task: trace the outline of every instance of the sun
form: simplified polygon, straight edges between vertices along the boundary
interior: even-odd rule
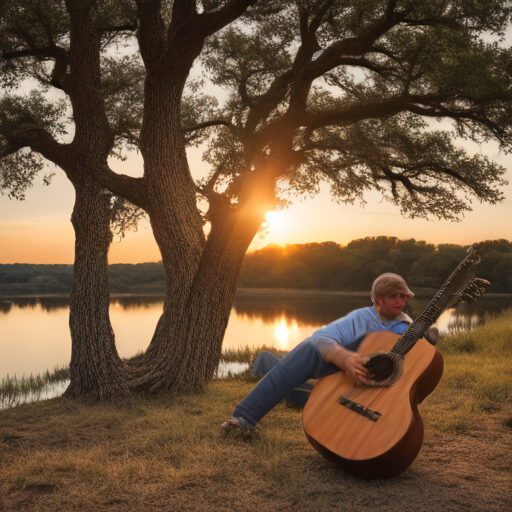
[[[272,210],[265,213],[265,218],[268,224],[267,229],[271,230],[271,232],[280,232],[286,229],[286,220],[283,212]]]
[[[289,217],[285,212],[278,210],[267,211],[265,215],[265,220],[261,225],[260,233],[258,238],[264,241],[265,244],[276,244],[284,247],[290,235],[289,231],[290,225]]]

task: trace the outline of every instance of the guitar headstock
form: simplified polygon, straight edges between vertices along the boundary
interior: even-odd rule
[[[474,302],[484,294],[487,288],[491,284],[489,281],[479,278],[474,278],[469,281],[463,289],[459,292],[456,303],[463,302],[470,304]]]

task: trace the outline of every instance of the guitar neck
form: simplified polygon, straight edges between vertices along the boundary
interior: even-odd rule
[[[477,251],[473,251],[460,263],[425,309],[400,337],[391,351],[392,353],[403,356],[412,348],[419,339],[423,338],[427,331],[438,319],[444,310],[462,300],[469,301],[474,300],[483,294],[485,288],[489,283],[483,280],[474,278],[474,267],[479,263],[481,259]]]

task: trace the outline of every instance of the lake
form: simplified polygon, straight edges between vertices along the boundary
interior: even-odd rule
[[[239,290],[236,295],[224,341],[224,348],[253,347],[264,345],[290,350],[319,327],[323,326],[357,308],[372,305],[367,295],[357,294],[306,292],[283,290]],[[36,375],[69,364],[71,352],[71,343],[68,324],[69,301],[67,297],[42,297],[0,299],[0,380],[8,376]],[[130,297],[112,297],[110,310],[111,320],[115,332],[117,346],[121,357],[126,358],[146,349],[163,308],[163,297]],[[471,306],[463,305],[445,312],[436,324],[442,333],[457,329],[469,329],[477,325],[486,314],[497,313],[512,306],[512,296],[484,297]],[[430,298],[415,298],[407,307],[408,314],[414,318],[421,313],[428,303]]]

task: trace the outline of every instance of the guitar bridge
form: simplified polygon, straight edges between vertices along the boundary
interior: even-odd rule
[[[362,405],[347,398],[342,395],[338,400],[338,403],[345,406],[349,409],[361,415],[362,416],[367,418],[374,422],[379,421],[377,420],[381,417],[381,413],[372,410]]]

